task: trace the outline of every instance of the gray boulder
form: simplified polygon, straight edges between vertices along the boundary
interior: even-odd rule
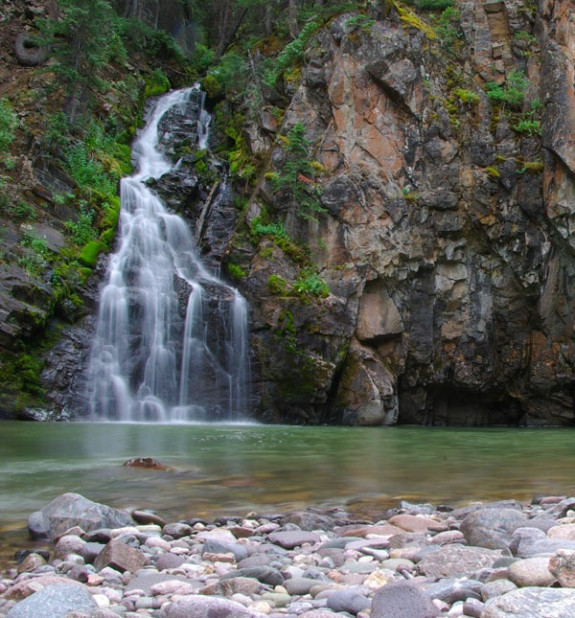
[[[372,602],[371,613],[371,618],[433,618],[440,615],[439,611],[425,594],[417,585],[406,581],[400,581],[387,584],[378,590],[375,594]]]
[[[508,508],[487,508],[473,512],[466,516],[461,525],[460,529],[469,545],[491,549],[503,549],[509,546],[513,533],[518,528],[526,525],[527,517],[523,512]]]
[[[6,614],[6,618],[63,618],[73,611],[82,611],[89,614],[98,607],[89,592],[83,586],[75,585],[56,585],[48,586],[31,595],[18,603]]]
[[[28,526],[30,534],[33,538],[54,540],[76,525],[86,532],[90,532],[102,528],[118,528],[135,524],[129,513],[94,502],[76,493],[66,493],[57,497],[41,510],[31,514],[28,519]]]
[[[575,590],[567,589],[532,587],[525,587],[488,600],[485,605],[481,618],[540,618],[544,617],[555,618],[572,618],[575,614]]]

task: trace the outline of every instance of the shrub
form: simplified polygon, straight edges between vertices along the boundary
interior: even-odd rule
[[[520,109],[523,103],[526,90],[530,82],[522,71],[514,70],[509,73],[509,75],[504,85],[493,82],[488,82],[485,84],[487,96],[494,101],[508,104],[511,109]]]
[[[6,154],[15,137],[14,131],[18,125],[18,119],[13,110],[11,105],[7,99],[3,98],[0,101],[0,157],[4,159],[6,164],[8,160]]]
[[[239,281],[243,279],[247,276],[247,272],[238,265],[231,263],[227,263],[227,269],[230,276],[233,280]]]
[[[329,294],[329,288],[325,282],[320,277],[317,273],[314,273],[304,270],[301,275],[294,284],[293,289],[296,294],[301,295],[309,295],[317,297],[326,298]]]
[[[319,188],[315,182],[317,171],[313,161],[309,156],[311,144],[305,136],[305,128],[302,123],[297,123],[289,131],[283,141],[282,147],[286,150],[286,158],[281,168],[272,178],[275,191],[289,196],[291,202],[297,209],[299,215],[306,219],[313,219],[316,214],[326,212],[319,202]]]

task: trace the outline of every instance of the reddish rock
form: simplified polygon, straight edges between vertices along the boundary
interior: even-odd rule
[[[109,566],[121,572],[128,571],[134,573],[147,564],[147,560],[146,556],[136,549],[129,546],[117,540],[111,540],[95,560],[94,566],[99,570],[103,569],[104,567]]]

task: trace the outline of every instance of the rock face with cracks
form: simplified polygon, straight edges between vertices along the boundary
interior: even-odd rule
[[[459,18],[452,21],[452,43],[426,14],[423,21],[392,1],[385,11],[376,2],[365,16],[348,13],[332,19],[312,37],[306,49],[299,82],[284,85],[288,106],[280,124],[265,104],[245,127],[245,144],[250,153],[266,163],[241,217],[227,195],[205,215],[187,199],[198,190],[193,176],[161,179],[157,190],[199,228],[209,266],[234,262],[245,275],[238,284],[250,303],[255,410],[258,418],[274,422],[388,425],[397,423],[481,425],[493,424],[572,425],[574,421],[573,295],[575,274],[575,97],[572,86],[575,73],[575,7],[560,0],[488,2],[465,0],[457,3]],[[281,177],[287,154],[282,137],[301,124],[318,175],[296,179],[302,186],[290,197],[269,179]],[[77,332],[48,358],[45,378],[56,405],[65,407],[63,397],[86,350],[73,345]],[[246,228],[266,219],[285,226],[290,243],[268,234],[252,235]],[[306,218],[293,195],[315,195],[320,211]],[[309,293],[310,271],[326,282],[330,293]]]

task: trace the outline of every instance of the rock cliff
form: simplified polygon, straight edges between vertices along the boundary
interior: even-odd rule
[[[284,135],[300,122],[310,143],[310,157],[322,165],[323,174],[315,180],[324,212],[309,220],[297,215],[268,180],[283,169],[285,148],[262,119],[248,132],[252,152],[269,150],[269,164],[245,214],[249,223],[264,215],[283,222],[294,240],[310,245],[312,263],[331,291],[326,298],[291,294],[302,269],[274,236],[261,235],[255,252],[249,254],[240,236],[231,254],[249,273],[243,285],[253,307],[254,356],[262,418],[294,422],[323,422],[368,425],[403,423],[446,424],[574,424],[573,384],[573,313],[575,169],[575,106],[574,83],[575,9],[571,3],[551,0],[536,5],[521,0],[465,1],[459,5],[460,18],[432,27],[398,4],[362,17],[352,13],[337,17],[310,42],[299,84],[285,86],[290,102],[279,131]],[[282,289],[274,285],[274,274],[288,285]]]
[[[209,266],[226,266],[251,304],[252,366],[256,417],[270,422],[384,425],[400,423],[484,425],[492,424],[571,425],[575,422],[574,400],[575,156],[575,7],[567,0],[461,0],[452,11],[415,13],[410,7],[393,1],[370,4],[366,12],[341,14],[316,31],[307,44],[303,64],[257,109],[244,124],[241,138],[249,157],[258,162],[258,175],[240,214],[228,187],[213,180],[221,171],[214,159],[203,174],[192,170],[194,155],[185,158],[180,175],[162,179],[157,188],[169,204],[191,220]],[[58,408],[82,391],[76,370],[86,353],[90,315],[82,326],[70,331],[49,357],[44,380]],[[5,319],[0,334],[11,339],[10,328],[20,328]],[[247,195],[245,183],[236,182],[236,195]]]

